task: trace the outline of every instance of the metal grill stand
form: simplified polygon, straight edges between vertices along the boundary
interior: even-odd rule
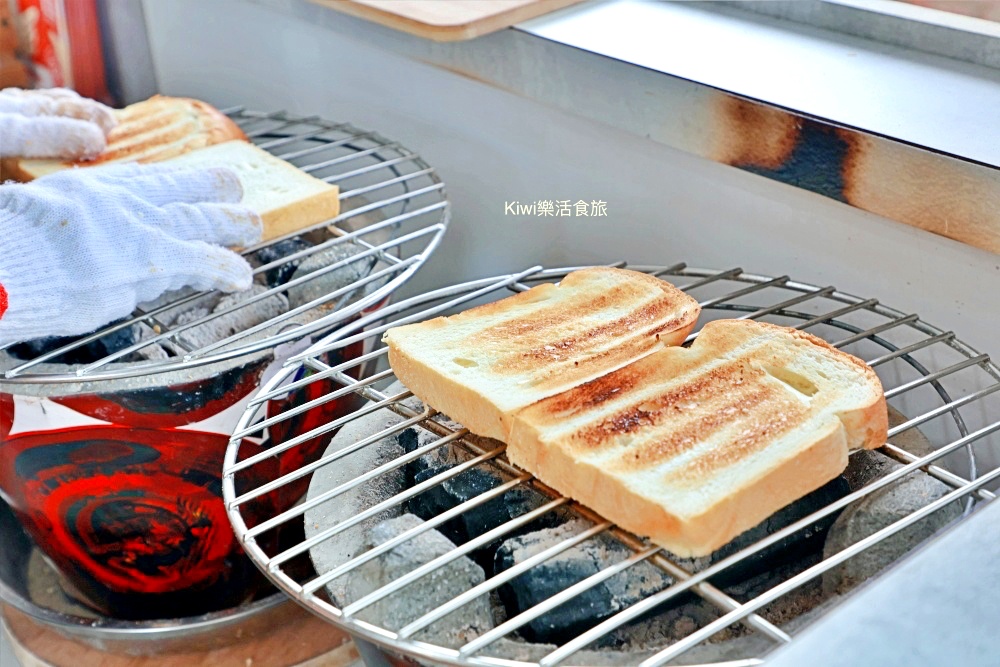
[[[0,387],[19,385],[65,383],[73,385],[66,393],[78,393],[104,386],[89,383],[105,380],[140,378],[171,371],[182,371],[272,350],[277,346],[323,332],[376,305],[411,277],[439,244],[451,215],[443,184],[433,169],[417,154],[370,131],[361,130],[350,125],[279,112],[265,113],[236,108],[225,110],[254,143],[316,177],[340,187],[342,213],[333,219],[247,248],[242,252],[255,266],[254,278],[321,255],[340,252],[337,260],[316,271],[258,293],[226,309],[168,326],[167,319],[171,313],[195,309],[213,294],[187,292],[138,309],[133,316],[24,362],[1,352],[14,346],[0,347]],[[319,295],[296,307],[207,344],[193,345],[186,334],[291,290]],[[71,365],[51,362],[104,337],[140,325],[149,329],[152,335],[85,364]],[[313,235],[318,243],[261,265],[258,252],[293,238]],[[155,345],[163,345],[170,354],[166,358],[122,363],[124,359]],[[337,276],[336,289],[326,291],[321,281]]]
[[[539,281],[557,281],[571,269],[530,269],[515,274],[465,283],[412,298],[348,325],[296,357],[254,397],[230,442],[222,482],[227,509],[237,534],[252,559],[273,582],[306,607],[360,637],[419,659],[458,665],[532,665],[638,663],[644,667],[697,662],[700,656],[717,656],[722,635],[738,638],[723,655],[729,665],[753,665],[775,647],[791,642],[804,620],[782,619],[779,605],[851,560],[885,547],[893,536],[948,508],[967,513],[979,502],[991,500],[1000,470],[996,420],[1000,371],[986,356],[912,315],[826,287],[732,270],[710,271],[677,264],[669,267],[629,266],[670,281],[696,297],[703,309],[701,321],[724,318],[755,318],[806,330],[865,360],[878,371],[891,410],[905,416],[890,428],[887,445],[870,454],[886,465],[879,476],[783,528],[714,560],[684,561],[621,530],[506,462],[503,444],[474,437],[431,409],[413,406],[411,393],[388,388],[394,378],[389,368],[363,377],[351,372],[361,364],[383,361],[385,349],[375,349],[356,361],[329,365],[323,355],[363,342],[376,342],[384,330],[495,299]],[[777,544],[887,490],[898,489],[916,476],[941,482],[943,492],[844,548],[825,552],[751,594],[735,595],[719,582]],[[544,600],[453,646],[427,640],[424,632],[458,613],[470,616],[477,601],[582,543],[611,539],[628,549],[629,555],[576,582]],[[553,513],[568,513],[587,521],[585,529],[429,608],[399,627],[384,627],[365,615],[376,606],[415,604],[405,591],[422,580],[443,576],[466,556]],[[394,578],[339,604],[329,588],[425,533],[486,506],[514,488],[540,494],[544,501]],[[667,576],[667,583],[559,644],[540,647],[514,638],[536,619],[602,584],[651,565]],[[411,499],[476,468],[494,472],[503,482],[381,542],[372,542],[334,562],[320,555],[324,547],[406,505]],[[361,409],[291,438],[276,449],[256,452],[250,439],[294,417],[293,413],[262,415],[261,405],[314,383],[329,383],[313,406],[353,393],[369,401]],[[716,612],[668,642],[612,657],[593,648],[619,630],[649,621],[650,614],[693,595]],[[330,448],[323,458],[254,487],[245,483],[254,468],[278,451],[294,448],[316,436],[350,428],[376,414],[393,415],[381,430]],[[384,498],[364,495],[420,457],[445,448],[459,460]],[[262,520],[247,515],[246,509],[263,496],[310,477],[314,482],[304,503]],[[390,457],[360,459],[411,428],[424,434],[415,449]],[[261,542],[270,532],[299,524],[307,518],[306,537],[277,551]],[[317,485],[315,480],[333,469],[341,472],[338,486]],[[323,508],[341,508],[338,517],[322,523]],[[364,503],[344,509],[348,499]],[[317,571],[301,565],[310,558]]]

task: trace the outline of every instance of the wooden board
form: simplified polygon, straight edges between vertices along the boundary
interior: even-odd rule
[[[577,3],[582,0],[311,0],[316,3],[398,30],[436,41],[461,41],[481,36]]]
[[[3,604],[2,617],[11,640],[13,652],[24,667],[356,667],[362,666],[355,646],[346,634],[328,623],[305,612],[291,623],[283,624],[267,635],[241,641],[233,645],[196,653],[170,653],[151,656],[135,656],[101,651],[82,642],[65,637],[9,606]]]

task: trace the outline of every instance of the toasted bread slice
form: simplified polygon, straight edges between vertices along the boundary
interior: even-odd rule
[[[233,169],[239,177],[244,191],[242,203],[260,214],[264,224],[263,241],[337,217],[339,210],[339,189],[306,173],[293,165],[248,142],[231,141],[193,151],[164,162],[180,168],[224,166]]]
[[[676,347],[660,350],[605,376],[543,400],[517,413],[508,441],[508,458],[563,494],[574,498],[611,520],[683,557],[707,555],[782,507],[826,483],[845,469],[849,450],[882,446],[887,438],[887,411],[881,384],[873,370],[863,362],[806,333],[766,323],[742,320],[721,320],[707,324],[691,348]]]
[[[28,181],[67,168],[99,165],[121,161],[153,162],[165,160],[207,146],[233,140],[246,140],[245,134],[232,120],[207,103],[197,100],[156,95],[146,100],[114,112],[119,123],[110,133],[106,150],[93,160],[75,162],[49,159],[26,159],[6,158],[3,165],[4,177],[22,181]]]
[[[570,273],[558,284],[542,284],[522,293],[454,315],[391,329],[385,333],[390,363],[398,379],[426,403],[442,410],[476,434],[505,440],[513,412],[622,367],[664,345],[680,344],[694,327],[700,310],[697,302],[667,282],[639,272],[609,268],[591,268]]]

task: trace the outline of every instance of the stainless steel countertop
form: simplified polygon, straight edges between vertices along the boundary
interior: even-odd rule
[[[991,503],[961,522],[852,597],[767,660],[768,667],[794,667],[810,664],[826,667],[910,667],[914,665],[961,665],[965,667],[996,665],[1000,649],[1000,636],[991,626],[1000,615],[1000,598],[995,593],[1000,587],[1000,506]]]

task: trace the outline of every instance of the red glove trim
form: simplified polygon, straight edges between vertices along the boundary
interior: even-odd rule
[[[2,284],[0,284],[0,318],[2,318],[4,314],[8,307],[8,296],[6,291]]]

